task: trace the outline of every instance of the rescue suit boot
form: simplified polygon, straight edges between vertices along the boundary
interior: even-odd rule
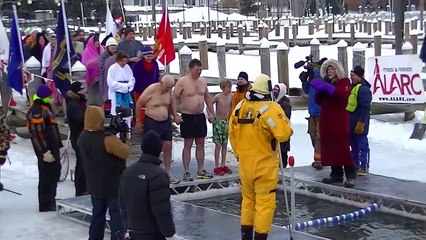
[[[251,225],[241,225],[241,228],[242,240],[253,240],[253,226]]]
[[[254,240],[267,240],[268,234],[266,233],[259,233],[255,232]]]

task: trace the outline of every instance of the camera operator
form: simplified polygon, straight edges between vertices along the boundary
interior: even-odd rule
[[[308,56],[305,61],[300,61],[299,63],[309,63],[305,67],[306,71],[303,71],[299,76],[302,83],[302,88],[306,95],[308,93],[308,107],[309,117],[305,118],[308,120],[308,131],[307,131],[310,136],[312,145],[314,149],[314,153],[313,162],[311,165],[314,169],[320,170],[323,168],[321,162],[320,132],[319,129],[320,123],[319,119],[320,113],[320,107],[315,101],[315,99],[317,92],[309,83],[309,81],[315,78],[320,78],[320,71],[321,63],[326,60],[323,59],[317,63],[312,63],[312,56]],[[302,67],[300,65],[296,67],[297,63],[296,62],[295,67],[296,68]]]
[[[84,130],[81,134],[78,140],[78,145],[80,149],[86,176],[87,188],[88,192],[91,196],[93,208],[89,234],[89,239],[103,239],[106,220],[105,213],[109,208],[111,236],[112,240],[124,239],[124,229],[118,204],[118,192],[120,177],[126,166],[125,159],[129,157],[130,153],[130,139],[121,140],[112,133],[105,131],[104,126],[105,114],[102,108],[95,106],[88,106],[85,113],[84,124]]]

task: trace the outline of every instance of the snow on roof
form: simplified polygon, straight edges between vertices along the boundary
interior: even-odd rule
[[[185,14],[185,22],[203,22],[201,21],[207,22],[208,20],[208,7],[195,7],[193,8],[189,8],[184,11],[176,13],[170,13],[169,15],[170,21],[183,21],[183,18]],[[228,20],[229,15],[224,13],[218,12],[212,9],[210,9],[210,20],[217,21],[218,19],[221,20]]]

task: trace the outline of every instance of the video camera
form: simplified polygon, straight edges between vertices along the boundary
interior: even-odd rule
[[[115,135],[119,134],[120,138],[123,142],[127,139],[129,134],[131,130],[128,125],[127,122],[124,118],[130,117],[132,113],[132,109],[127,107],[117,106],[116,109],[116,115],[112,115],[110,109],[104,109],[105,115],[104,126],[104,130],[111,133]]]
[[[305,57],[305,60],[303,60],[299,61],[294,64],[295,69],[300,69],[298,68],[305,67],[303,68],[307,70],[302,72],[301,73],[299,76],[300,80],[303,81],[309,81],[313,79],[314,77],[314,70],[318,69],[319,70],[320,70],[323,63],[327,60],[329,60],[327,58],[323,58],[321,59],[317,62],[313,62],[313,56],[311,55]]]

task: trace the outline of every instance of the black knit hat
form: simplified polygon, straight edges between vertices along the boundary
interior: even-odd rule
[[[365,77],[364,76],[364,72],[365,72],[363,68],[362,67],[358,65],[359,66],[355,66],[351,72],[360,77],[361,78]]]
[[[75,93],[77,93],[83,89],[84,89],[84,87],[81,82],[77,81],[76,81],[72,83],[70,87],[70,90]]]
[[[141,146],[141,150],[142,150],[144,154],[153,155],[151,156],[159,157],[162,150],[162,141],[160,137],[155,131],[151,130],[146,133],[144,133]]]
[[[247,82],[248,80],[248,74],[246,72],[242,71],[241,71],[238,76],[239,79],[240,77],[246,80]]]

